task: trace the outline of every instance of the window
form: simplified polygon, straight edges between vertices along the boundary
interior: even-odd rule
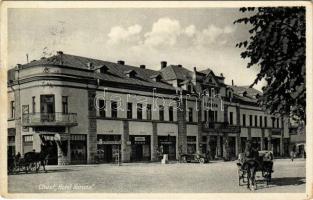
[[[231,126],[232,124],[233,126],[233,112],[228,113],[230,114],[229,122]]]
[[[246,126],[246,115],[244,113],[242,116],[242,122],[243,126]]]
[[[32,142],[33,140],[33,136],[31,135],[24,135],[23,137],[23,141],[26,142]]]
[[[187,86],[187,91],[191,93],[192,91],[192,87],[189,83]]]
[[[132,107],[132,103],[127,103],[127,117],[128,119],[132,119],[132,110],[133,112]]]
[[[63,114],[67,114],[68,112],[68,97],[66,96],[62,96],[62,112]]]
[[[13,101],[11,101],[11,118],[14,118],[15,116],[15,102]]]
[[[141,121],[142,117],[142,104],[137,104],[137,119],[140,119]]]
[[[164,121],[164,106],[160,105],[159,108],[159,119],[160,121]]]
[[[32,113],[35,113],[36,111],[36,105],[35,100],[35,96],[33,96],[32,99]]]
[[[113,101],[111,103],[111,117],[113,118],[117,118],[117,102]]]
[[[275,117],[272,117],[272,128],[275,128]]]
[[[147,104],[147,110],[146,108],[147,116],[147,120],[151,120],[152,118],[152,105],[151,104]]]
[[[263,127],[263,120],[262,116],[259,117],[260,123],[260,127]]]
[[[258,119],[256,115],[255,117],[255,127],[257,127],[258,123]]]
[[[265,115],[264,120],[264,124],[266,128],[267,126],[267,117]]]
[[[189,122],[193,122],[193,109],[191,108],[189,108],[188,113],[188,120]]]
[[[208,110],[204,110],[204,121],[207,122],[208,120]]]
[[[101,117],[105,117],[105,100],[101,99],[99,101],[99,114]]]
[[[173,108],[171,105],[169,108],[169,121],[173,121],[174,120],[173,117]]]
[[[279,118],[277,118],[277,128],[279,128]]]
[[[249,115],[249,125],[252,126],[253,126],[253,123],[252,125],[253,121],[252,115]]]

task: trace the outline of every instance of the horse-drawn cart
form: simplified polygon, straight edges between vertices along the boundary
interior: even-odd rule
[[[30,172],[38,172],[39,167],[40,165],[40,161],[30,160],[23,158],[13,157],[15,158],[10,158],[8,161],[8,174],[17,174],[23,172],[27,173]]]
[[[247,186],[249,189],[251,184],[253,186],[252,190],[257,188],[256,180],[255,182],[255,177],[257,172],[261,172],[262,177],[265,178],[262,180],[266,181],[266,185],[268,185],[271,180],[273,171],[273,155],[271,151],[258,151],[259,155],[258,158],[252,159],[247,159],[244,153],[239,154],[238,159],[237,165],[238,167],[238,182],[239,186],[244,185],[242,184],[247,183]]]

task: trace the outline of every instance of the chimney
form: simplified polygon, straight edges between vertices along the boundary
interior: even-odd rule
[[[232,86],[234,86],[234,81],[232,79]]]
[[[180,64],[176,65],[181,68],[182,68],[182,65]]]
[[[147,67],[144,65],[140,65],[141,70],[142,69],[145,69]]]
[[[121,65],[125,65],[125,61],[121,60],[118,60],[117,63]]]
[[[198,71],[197,70],[195,66],[194,68],[194,72]]]
[[[63,53],[63,51],[57,51],[57,55],[62,55]]]
[[[222,72],[221,74],[220,72],[220,76],[223,77],[224,77]]]
[[[27,63],[29,63],[29,56],[30,55],[26,54]]]
[[[167,62],[165,61],[161,61],[161,69],[165,68],[167,66]]]

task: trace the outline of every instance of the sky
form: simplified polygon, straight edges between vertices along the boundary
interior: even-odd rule
[[[148,69],[160,70],[160,61],[165,61],[169,64],[180,64],[191,70],[195,67],[199,70],[212,69],[216,75],[224,74],[226,84],[231,84],[232,79],[236,85],[251,85],[257,73],[257,67],[246,68],[248,60],[244,60],[240,56],[241,49],[234,47],[237,42],[246,40],[249,36],[247,25],[233,24],[233,21],[243,16],[236,8],[98,8],[84,8],[60,9],[10,8],[8,14],[8,38],[9,66],[13,67],[18,63],[23,64],[27,62],[26,55],[27,53],[30,61],[53,55],[58,51],[62,51],[67,54],[77,55],[115,62],[119,60],[124,60],[126,64],[137,66],[144,64]],[[262,85],[258,84],[255,88],[260,89]]]

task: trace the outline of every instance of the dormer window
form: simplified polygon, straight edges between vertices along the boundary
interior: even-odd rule
[[[193,85],[189,84],[187,86],[187,91],[191,93],[192,91],[192,86]]]
[[[159,74],[155,74],[157,75],[153,75],[149,77],[156,82],[160,82],[162,78],[163,77]]]
[[[93,70],[94,68],[94,67],[93,63],[89,62],[87,63],[87,67],[89,70]]]
[[[133,70],[126,70],[128,71],[124,71],[125,75],[130,78],[135,78],[137,73]]]
[[[108,71],[108,67],[104,65],[100,67],[100,73],[106,73]]]

